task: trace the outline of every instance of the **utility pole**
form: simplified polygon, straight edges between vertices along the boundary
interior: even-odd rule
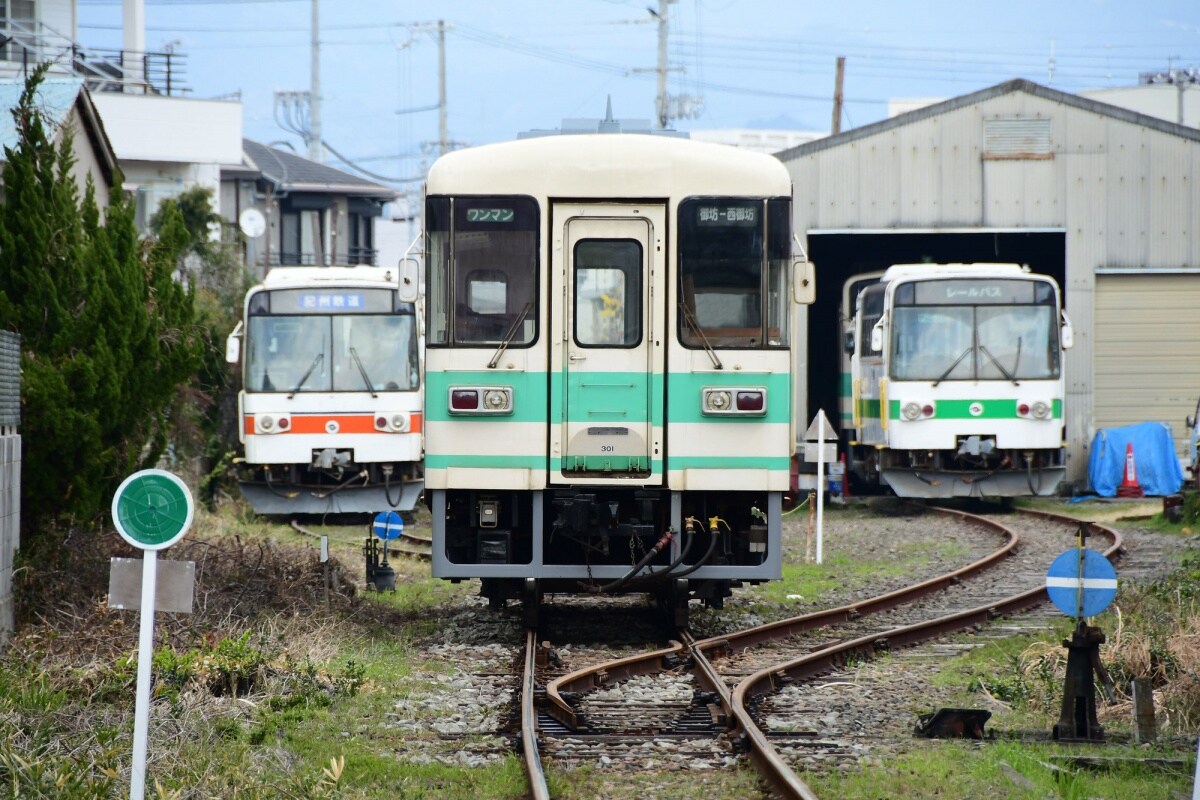
[[[667,94],[668,48],[669,22],[668,24],[669,5],[676,0],[659,0],[659,10],[657,14],[658,24],[657,100],[656,105],[659,129],[667,128],[669,99]]]
[[[309,156],[310,160],[320,163],[324,163],[321,124],[320,65],[319,48],[319,0],[311,0],[311,78],[309,100],[310,123]]]
[[[444,20],[438,20],[437,26],[438,42],[438,98],[439,118],[438,155],[444,155],[449,149],[447,116],[445,45],[445,32],[446,28]]]
[[[1048,73],[1047,86],[1052,86],[1053,84],[1054,73],[1056,64],[1054,52],[1055,50],[1055,39],[1051,37],[1050,42],[1049,57],[1047,67]]]
[[[843,106],[843,86],[845,66],[845,56],[838,56],[836,60],[836,71],[832,118],[831,135],[837,135],[841,130],[841,122]]]

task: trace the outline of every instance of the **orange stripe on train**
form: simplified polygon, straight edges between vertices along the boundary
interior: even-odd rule
[[[339,434],[383,434],[388,432],[375,429],[375,415],[304,415],[290,417],[290,428],[282,433],[272,435],[301,434],[324,434],[329,433],[326,426],[331,421],[337,421]],[[423,428],[423,415],[419,413],[410,413],[409,433],[421,433]],[[255,435],[255,415],[245,415],[244,432],[250,435]]]

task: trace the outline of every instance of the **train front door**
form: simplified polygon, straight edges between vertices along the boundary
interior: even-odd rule
[[[609,205],[556,204],[551,287],[559,319],[552,347],[552,363],[561,366],[551,407],[563,409],[560,424],[552,426],[552,479],[583,483],[620,479],[642,485],[662,482],[662,451],[665,266],[665,207],[659,204]]]

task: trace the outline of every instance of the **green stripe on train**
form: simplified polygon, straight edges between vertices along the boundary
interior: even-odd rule
[[[878,419],[880,415],[881,401],[877,398],[860,398],[858,402],[860,419]]]
[[[662,413],[659,405],[650,403],[651,396],[661,396],[663,375],[640,372],[603,372],[574,369],[566,373],[568,402],[571,422],[596,423],[612,422],[633,424],[646,422],[647,408],[653,425],[662,425]],[[563,402],[560,380],[556,380],[551,395],[551,421],[556,424],[563,421]]]
[[[430,421],[466,420],[496,424],[507,422],[562,422],[563,391],[561,381],[554,381],[550,395],[551,410],[547,403],[547,374],[542,372],[465,371],[461,372],[431,372],[426,375],[426,418]],[[790,419],[792,383],[788,374],[731,372],[727,374],[672,374],[667,377],[669,417],[672,422],[699,422],[721,424],[743,424],[760,422],[785,423]],[[621,417],[628,398],[649,391],[655,396],[662,396],[663,378],[662,374],[585,372],[576,370],[567,376],[573,391],[586,385],[591,414],[571,416],[576,421],[619,420],[630,423],[645,422],[643,418]],[[762,387],[767,390],[767,413],[763,416],[708,416],[700,413],[701,393],[703,387]],[[450,388],[458,386],[507,386],[513,389],[514,413],[506,415],[451,415],[448,410]],[[659,404],[651,404],[652,425],[661,426],[664,420]]]
[[[669,456],[667,462],[667,470],[698,469],[765,469],[769,471],[789,471],[791,462],[790,458],[786,456],[774,457],[757,457],[751,456],[741,457],[701,456]]]
[[[546,462],[545,455],[434,455],[426,454],[425,463],[427,469],[468,468],[519,469],[544,469]]]
[[[545,386],[546,374],[542,372],[476,371],[458,372],[428,372],[425,377],[426,420],[441,422],[453,420],[497,424],[509,422],[545,422],[547,415],[547,403]],[[448,412],[450,388],[459,386],[507,386],[513,389],[513,413],[504,415],[453,415]]]
[[[933,419],[1015,419],[1020,418],[1017,412],[1017,400],[1010,398],[995,398],[986,400],[973,399],[953,400],[944,399],[936,401]],[[901,401],[892,399],[889,403],[889,416],[894,419],[901,418]],[[1052,404],[1052,418],[1062,419],[1062,401],[1056,398]],[[971,406],[979,405],[979,413],[972,413]]]
[[[521,469],[545,469],[548,461],[543,455],[427,455],[425,461],[427,469],[464,468]],[[790,459],[786,457],[752,457],[689,456],[685,457],[670,457],[666,467],[671,470],[692,469],[765,469],[771,471],[786,471],[790,469]],[[551,458],[548,465],[551,471],[560,472],[562,468],[562,459]],[[661,474],[664,466],[662,460],[655,459],[651,461],[651,471]]]
[[[697,422],[723,424],[744,424],[757,422],[788,423],[792,409],[792,387],[791,376],[786,373],[752,373],[731,371],[717,375],[712,373],[696,374],[673,373],[668,376],[668,417],[671,422]],[[764,387],[767,393],[767,413],[763,416],[708,416],[701,412],[702,389],[706,387]]]

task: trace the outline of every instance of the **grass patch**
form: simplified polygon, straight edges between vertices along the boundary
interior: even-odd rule
[[[823,564],[807,563],[785,563],[782,568],[782,580],[755,586],[750,592],[767,601],[779,604],[794,605],[797,594],[806,602],[820,602],[823,596],[836,589],[856,589],[874,583],[879,583],[880,579],[908,575],[928,565],[936,558],[951,561],[965,559],[968,549],[957,542],[928,540],[906,542],[870,553],[841,553],[826,556]]]
[[[870,764],[838,774],[803,777],[819,796],[855,800],[931,797],[953,800],[986,797],[990,800],[1044,800],[1048,798],[1072,798],[1126,797],[1141,800],[1167,800],[1190,795],[1191,779],[1189,771],[1163,771],[1134,763],[1136,758],[1146,758],[1146,750],[1104,748],[1104,757],[1129,757],[1130,763],[1103,771],[1057,770],[1047,765],[1055,755],[1076,752],[1062,746],[1043,747],[1001,742],[978,745],[945,741],[913,744],[917,748],[884,764]]]
[[[763,796],[763,789],[756,772],[750,766],[691,772],[682,777],[680,772],[663,770],[655,755],[648,755],[640,770],[633,772],[628,765],[617,771],[585,766],[566,772],[559,772],[548,777],[553,797],[563,800],[594,800],[598,798],[653,798],[657,800],[696,800],[700,797],[714,800],[728,798],[755,798]],[[703,790],[696,788],[702,784]]]

